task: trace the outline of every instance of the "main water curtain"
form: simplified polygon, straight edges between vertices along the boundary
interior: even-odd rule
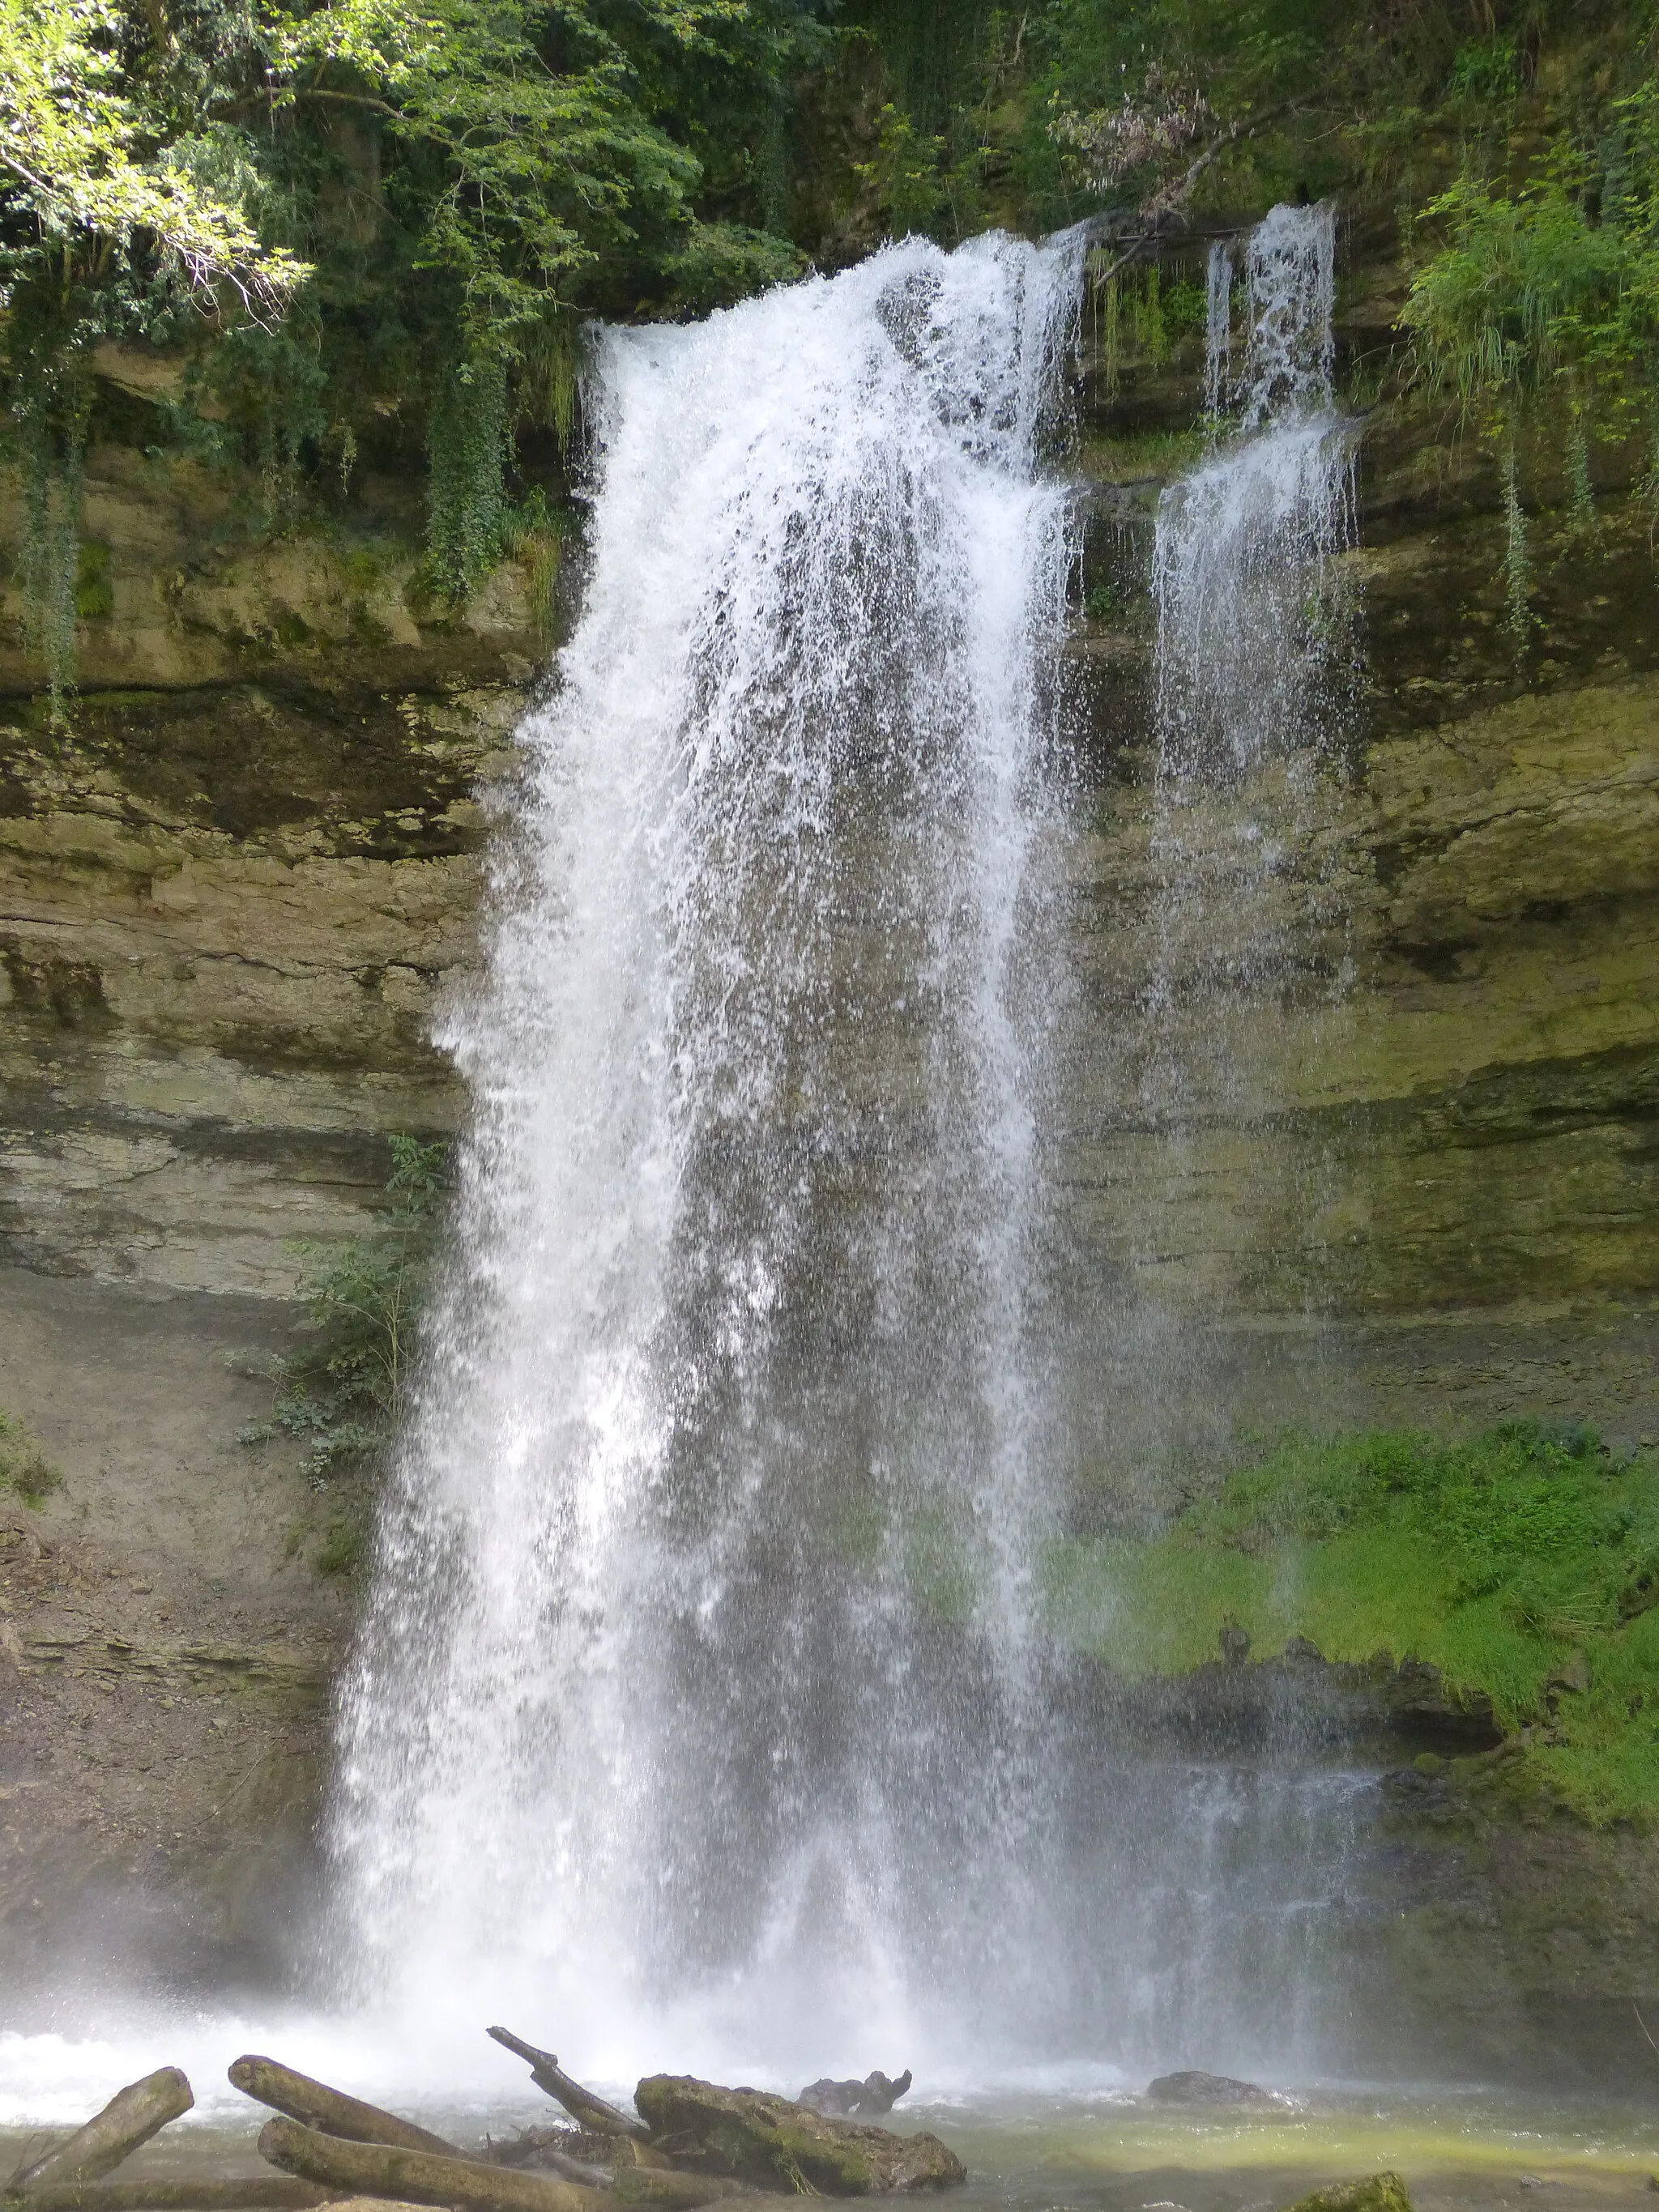
[[[598,2061],[688,2003],[781,2051],[856,2023],[1012,2002],[1031,1921],[1029,1581],[1045,1510],[1034,1285],[1052,921],[1046,910],[1058,647],[1074,540],[1067,499],[1039,464],[1077,313],[1082,246],[989,237],[947,255],[921,240],[687,327],[604,332],[589,393],[598,444],[590,581],[553,704],[526,723],[517,816],[499,840],[485,975],[447,1034],[474,1100],[459,1162],[459,1247],[380,1537],[366,1626],[345,1699],[333,1837],[354,1919],[350,1946],[394,1991],[430,1981],[505,2004],[517,1982]]]

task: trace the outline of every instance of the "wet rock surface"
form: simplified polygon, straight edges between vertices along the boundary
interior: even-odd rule
[[[638,2083],[635,2104],[659,2145],[684,2168],[731,2174],[761,2187],[841,2196],[913,2192],[957,2186],[968,2179],[963,2162],[937,2136],[926,2132],[907,2136],[847,2119],[827,2117],[790,2100],[747,2087],[726,2088],[689,2077],[656,2075]]]
[[[1226,2108],[1282,2106],[1287,2102],[1280,2094],[1249,2081],[1195,2069],[1187,2069],[1157,2077],[1149,2082],[1145,2094],[1149,2102],[1174,2106]]]
[[[895,2080],[876,2069],[864,2080],[836,2081],[826,2076],[802,2089],[797,2101],[811,2110],[827,2116],[878,2117],[891,2110],[894,2105],[908,2092],[913,2080],[908,2068]]]
[[[1385,2171],[1359,2180],[1326,2186],[1299,2199],[1291,2212],[1413,2212],[1412,2199],[1401,2176],[1391,2171]]]

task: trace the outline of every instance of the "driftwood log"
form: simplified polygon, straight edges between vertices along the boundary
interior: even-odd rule
[[[448,2208],[454,2212],[614,2212],[615,2197],[608,2192],[540,2173],[421,2150],[344,2140],[304,2127],[286,2118],[267,2122],[258,2138],[258,2151],[270,2164],[336,2194],[365,2195]]]
[[[251,2098],[313,2129],[348,2141],[459,2157],[463,2154],[446,2139],[376,2106],[349,2096],[270,2058],[246,2054],[234,2061],[227,2071],[232,2084]]]
[[[90,2184],[114,2169],[133,2151],[194,2105],[189,2081],[179,2069],[167,2066],[121,2089],[101,2111],[76,2132],[15,2174],[5,2186],[5,2193],[34,2195],[47,2185]]]
[[[120,2182],[60,2185],[30,2190],[20,2212],[307,2212],[328,2201],[328,2191],[301,2180],[275,2174],[217,2180]]]
[[[584,2130],[598,2134],[644,2139],[651,2131],[643,2124],[588,2091],[562,2070],[555,2055],[538,2049],[496,2025],[487,2031],[490,2038],[530,2063],[533,2082],[563,2106]]]
[[[614,2170],[614,2196],[625,2203],[663,2208],[663,2212],[693,2212],[693,2209],[729,2197],[752,2196],[757,2193],[750,2184],[729,2175],[685,2172],[658,2166],[618,2161]]]

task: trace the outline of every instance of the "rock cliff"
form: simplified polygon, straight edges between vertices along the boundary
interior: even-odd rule
[[[37,1511],[7,1504],[1,1651],[24,1717],[0,1754],[0,1919],[21,1939],[43,1924],[40,1835],[76,1836],[78,1899],[142,1887],[167,1913],[185,1896],[198,1958],[258,1957],[270,1929],[238,1902],[253,1834],[303,1886],[331,1668],[350,1603],[309,1564],[316,1504],[287,1445],[237,1446],[291,1322],[299,1239],[352,1234],[381,1191],[388,1135],[453,1129],[465,1102],[432,1025],[473,951],[491,792],[511,785],[513,728],[549,652],[527,577],[508,562],[461,618],[422,593],[410,485],[368,481],[348,505],[270,529],[252,488],[133,445],[93,447],[85,512],[108,604],[81,623],[79,691],[61,728],[35,692],[15,592],[0,619],[0,1403],[27,1419],[67,1480]],[[1078,989],[1056,1172],[1085,1457],[1139,1483],[1223,1451],[1237,1418],[1440,1419],[1554,1412],[1595,1419],[1618,1437],[1659,1436],[1659,641],[1650,507],[1630,489],[1630,456],[1610,455],[1593,539],[1546,513],[1535,528],[1537,635],[1522,666],[1505,631],[1496,477],[1446,422],[1402,400],[1377,409],[1360,447],[1360,548],[1348,563],[1364,659],[1342,744],[1309,790],[1236,796],[1194,824],[1187,861],[1224,878],[1243,806],[1292,825],[1254,921],[1293,949],[1265,989],[1233,994],[1222,1033],[1175,1040],[1200,1079],[1152,1100],[1147,921],[1167,884],[1152,848],[1145,562],[1152,507],[1199,403],[1194,362],[1089,376],[1079,457],[1091,518],[1072,675],[1082,798],[1066,865]],[[1528,1934],[1547,1870],[1430,1793],[1437,1869],[1455,1859],[1470,1922],[1519,1931],[1486,1944],[1516,1991],[1601,1997],[1659,1963],[1605,1966],[1619,1929],[1641,1923],[1651,1874],[1634,1842],[1589,1844],[1605,1944]],[[1375,350],[1392,275],[1356,276],[1347,351]],[[1230,912],[1182,957],[1225,962]],[[1538,1864],[1571,1848],[1545,1826]]]

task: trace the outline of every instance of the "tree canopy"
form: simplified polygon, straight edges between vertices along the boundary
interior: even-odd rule
[[[1036,230],[1114,209],[1143,240],[1188,219],[1248,219],[1279,198],[1339,192],[1356,221],[1395,235],[1413,278],[1398,349],[1409,371],[1500,442],[1529,414],[1564,410],[1578,444],[1651,414],[1659,359],[1659,98],[1653,1],[1583,0],[1035,0],[1018,9],[982,0],[0,0],[0,361],[31,520],[24,563],[47,655],[67,649],[79,453],[94,400],[91,355],[109,337],[154,341],[188,364],[168,434],[254,463],[266,484],[346,479],[361,454],[425,441],[434,583],[462,592],[490,565],[531,488],[516,465],[525,436],[568,429],[580,319],[696,313],[912,228],[951,240],[994,221]]]

